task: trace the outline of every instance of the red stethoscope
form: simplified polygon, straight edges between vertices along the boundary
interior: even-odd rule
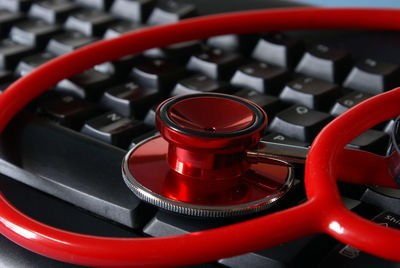
[[[314,233],[326,233],[337,239],[358,249],[394,261],[400,261],[400,256],[397,244],[400,239],[400,231],[375,224],[352,213],[343,204],[336,185],[336,177],[351,183],[374,184],[389,187],[397,187],[388,168],[391,164],[388,158],[353,150],[343,150],[344,146],[357,136],[378,123],[400,115],[400,89],[394,89],[366,101],[340,116],[323,129],[314,141],[308,154],[305,170],[305,184],[308,200],[301,205],[282,211],[225,227],[179,236],[160,238],[119,238],[97,237],[73,233],[47,226],[24,215],[10,204],[4,196],[0,194],[0,233],[25,248],[54,259],[77,264],[95,266],[176,266],[210,261],[259,250]],[[4,128],[14,115],[31,100],[64,78],[73,76],[97,64],[154,47],[162,47],[175,43],[224,34],[288,30],[315,29],[357,29],[400,30],[400,11],[383,9],[337,9],[299,8],[234,13],[191,19],[174,24],[145,29],[110,40],[106,40],[83,48],[49,62],[16,82],[0,95],[0,131]],[[168,152],[168,165],[181,175],[199,176],[214,173],[212,168],[205,171],[194,166],[179,166],[182,148],[189,154],[195,152],[192,164],[196,163],[195,158],[202,155],[201,150],[185,147],[187,143],[180,143],[180,139],[195,138],[199,143],[208,140],[200,132],[216,132],[212,143],[206,144],[208,149],[226,153],[240,154],[240,150],[255,145],[266,120],[258,121],[264,115],[254,107],[236,99],[227,101],[227,97],[209,96],[218,104],[231,104],[237,108],[242,119],[240,123],[210,125],[200,117],[193,121],[203,123],[195,126],[179,115],[187,114],[186,106],[194,105],[193,100],[200,101],[196,105],[203,106],[204,97],[168,100],[163,113],[158,114],[169,118],[158,118],[163,134],[178,152]],[[226,154],[222,159],[222,175],[225,179],[227,174],[238,174],[251,168],[242,163],[229,164],[229,158]],[[184,200],[181,189],[173,186],[167,193],[178,193],[169,199]],[[248,198],[245,193],[238,198]],[[202,161],[203,165],[207,168],[207,161]],[[134,156],[137,150],[130,151]],[[223,183],[222,188],[230,187]]]

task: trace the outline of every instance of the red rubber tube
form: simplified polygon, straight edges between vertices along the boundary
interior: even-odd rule
[[[50,227],[31,219],[14,208],[4,197],[0,194],[0,233],[22,246],[40,254],[63,261],[84,265],[99,266],[172,266],[211,261],[272,246],[316,232],[326,232],[347,243],[349,241],[358,248],[385,258],[400,261],[400,255],[396,247],[396,240],[387,237],[400,237],[400,232],[378,226],[358,218],[343,208],[332,175],[325,180],[312,178],[321,174],[314,171],[311,167],[321,162],[315,155],[324,154],[314,148],[327,143],[322,135],[311,149],[312,160],[307,161],[307,193],[310,199],[304,204],[294,208],[226,227],[181,236],[162,238],[128,239],[99,237],[77,234]],[[0,131],[2,131],[11,118],[27,103],[62,79],[75,75],[94,65],[151,48],[194,39],[201,39],[220,34],[309,29],[367,29],[400,30],[400,11],[380,9],[337,9],[301,8],[234,13],[187,20],[174,25],[166,25],[145,29],[110,40],[106,40],[83,48],[49,62],[10,86],[0,97]],[[392,245],[392,251],[376,250],[367,242],[358,236],[354,227],[361,228],[359,223],[366,227],[364,231],[375,232],[383,237],[380,241],[387,239],[386,249]],[[335,174],[326,162],[323,169],[330,175]],[[324,161],[336,160],[325,150]],[[338,149],[334,149],[335,157],[339,154]],[[327,193],[327,198],[323,197],[321,193]],[[323,131],[327,137],[330,131]],[[318,165],[315,170],[322,170]]]

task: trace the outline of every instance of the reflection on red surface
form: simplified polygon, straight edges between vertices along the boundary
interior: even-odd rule
[[[168,111],[168,115],[174,123],[184,128],[198,132],[230,133],[242,130],[250,126],[254,121],[254,113],[250,108],[236,101],[219,97],[195,97],[182,100],[172,105]]]
[[[171,199],[198,205],[228,206],[237,204],[253,202],[267,197],[273,194],[286,183],[288,176],[288,168],[282,166],[278,166],[259,163],[253,164],[249,164],[249,168],[243,175],[219,180],[197,178],[180,174],[170,168],[167,161],[168,146],[168,142],[161,137],[156,137],[136,148],[129,160],[129,169],[135,179],[141,184],[153,192]]]

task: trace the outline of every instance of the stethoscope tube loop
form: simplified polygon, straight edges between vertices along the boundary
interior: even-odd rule
[[[174,266],[205,262],[258,250],[314,233],[326,232],[343,242],[381,257],[400,262],[400,256],[397,243],[400,239],[400,232],[371,223],[352,214],[342,206],[336,186],[334,176],[339,172],[330,165],[337,160],[344,145],[358,134],[379,121],[397,116],[400,112],[399,100],[400,89],[378,97],[359,108],[352,110],[336,120],[323,130],[313,144],[306,165],[306,187],[309,200],[303,204],[294,208],[222,228],[174,237],[156,238],[134,238],[130,239],[98,237],[72,233],[54,228],[36,221],[21,213],[8,202],[4,196],[0,194],[0,232],[11,240],[24,247],[40,254],[63,261],[82,265],[97,266]],[[31,100],[61,80],[79,73],[99,63],[112,60],[158,46],[165,46],[173,43],[206,38],[219,34],[261,32],[268,31],[314,29],[363,29],[400,30],[400,11],[391,9],[342,9],[296,8],[246,12],[212,16],[187,20],[173,25],[165,25],[141,30],[111,40],[107,40],[88,46],[44,64],[9,87],[0,97],[0,130],[2,131],[14,115]],[[376,104],[384,105],[385,109],[369,109]],[[364,182],[363,178],[357,177],[355,181]],[[358,120],[366,114],[371,115],[365,119]],[[339,142],[331,143],[332,139]]]

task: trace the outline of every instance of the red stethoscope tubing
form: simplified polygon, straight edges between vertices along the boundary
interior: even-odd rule
[[[396,89],[372,99],[335,120],[324,129],[314,142],[307,160],[305,184],[309,200],[303,204],[287,210],[225,227],[179,236],[156,238],[112,238],[91,236],[73,233],[51,227],[29,218],[11,205],[4,196],[0,194],[0,232],[11,240],[24,247],[40,254],[59,260],[77,264],[95,266],[173,266],[212,261],[222,258],[259,250],[314,233],[325,232],[345,243],[353,245],[359,249],[390,260],[400,261],[400,253],[395,242],[400,241],[400,231],[383,227],[356,216],[344,207],[336,186],[335,175],[343,176],[346,181],[361,183],[378,183],[377,177],[368,176],[368,181],[362,176],[373,174],[381,175],[385,173],[383,159],[373,155],[362,154],[358,160],[353,157],[340,156],[343,148],[347,142],[376,123],[400,115],[400,89]],[[201,39],[220,34],[309,29],[359,29],[400,30],[400,10],[380,9],[339,9],[297,8],[233,13],[186,20],[179,23],[154,27],[127,34],[115,39],[102,41],[53,60],[20,79],[8,88],[0,97],[0,127],[1,131],[18,111],[31,100],[64,78],[73,76],[97,64],[140,52],[147,49],[195,39]],[[396,186],[387,174],[383,176],[383,185]],[[332,166],[340,158],[348,159]],[[363,173],[359,172],[358,167],[363,167]],[[378,163],[375,167],[370,163]],[[355,167],[348,164],[355,163]]]

